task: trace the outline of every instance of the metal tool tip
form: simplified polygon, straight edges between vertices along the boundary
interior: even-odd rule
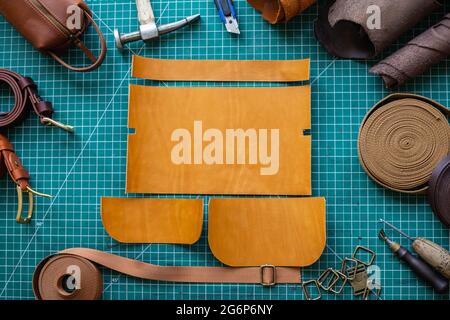
[[[201,15],[200,14],[197,14],[190,16],[185,19],[190,23],[200,19],[201,17]]]

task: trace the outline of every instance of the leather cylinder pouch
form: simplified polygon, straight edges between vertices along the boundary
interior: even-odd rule
[[[384,0],[330,0],[326,6],[320,11],[319,17],[315,24],[315,31],[316,37],[324,48],[331,54],[338,57],[352,59],[369,59],[375,57],[407,31],[414,27],[421,19],[440,7],[437,0],[404,0],[400,1]]]
[[[201,235],[203,220],[203,201],[198,199],[167,199],[145,198],[138,199],[132,198],[101,198],[101,214],[103,225],[110,236],[116,240],[123,243],[155,243],[178,244],[193,244],[198,241]]]
[[[213,198],[209,204],[209,210],[208,239],[211,250],[217,259],[228,266],[237,267],[244,267],[264,265],[269,265],[291,267],[303,267],[311,265],[319,259],[325,247],[326,237],[326,206],[324,198]]]
[[[65,67],[71,70],[81,72],[86,72],[94,70],[100,66],[105,58],[107,49],[105,40],[100,29],[93,19],[91,11],[85,3],[81,0],[0,0],[0,12],[10,24],[14,26],[35,48],[50,55],[54,59]],[[75,67],[64,61],[61,56],[70,46],[75,46],[82,50],[92,63],[90,65],[82,67]],[[98,35],[101,46],[101,51],[98,58],[91,52],[80,39],[90,24],[92,24]]]
[[[448,109],[434,101],[427,98],[411,94],[393,94],[376,104],[368,113],[362,123],[359,134],[358,148],[360,163],[369,176],[379,184],[394,191],[405,193],[424,193],[428,188],[428,182],[434,169],[442,159],[446,157],[450,150],[450,130],[447,117],[450,113]]]

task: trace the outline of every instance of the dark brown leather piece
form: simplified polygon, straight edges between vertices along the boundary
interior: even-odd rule
[[[391,88],[396,86],[400,86],[412,79],[423,74],[427,71],[434,65],[442,61],[450,55],[450,14],[447,14],[443,20],[411,41],[407,45],[373,67],[370,72],[374,74],[380,75],[383,79],[387,87]]]
[[[72,70],[80,72],[85,72],[94,70],[101,65],[106,55],[106,42],[98,26],[92,18],[91,12],[85,3],[81,0],[16,0],[12,1],[8,0],[0,0],[0,12],[10,24],[14,26],[17,30],[25,38],[37,49],[47,53],[64,66]],[[73,45],[78,45],[93,63],[89,66],[85,67],[74,67],[62,60],[59,56],[64,50]],[[98,58],[94,57],[87,49],[84,45],[80,46],[80,37],[91,23],[98,33],[101,46],[101,52]],[[68,7],[74,5],[78,6],[83,10],[83,14],[80,18],[80,29],[69,29],[67,21],[72,13],[68,13]]]
[[[3,169],[6,169],[13,181],[20,187],[22,191],[27,191],[27,187],[29,186],[29,181],[30,177],[28,172],[23,166],[20,160],[17,155],[16,155],[12,145],[9,141],[4,135],[0,134],[0,160],[2,161],[2,165],[0,165]],[[0,171],[1,174],[1,168]]]
[[[383,0],[330,0],[326,6],[320,11],[319,17],[315,24],[315,33],[316,37],[323,47],[331,54],[338,57],[352,59],[369,59],[375,57],[396,40],[404,33],[409,30],[423,18],[438,8],[440,4],[434,0],[405,0],[401,1]],[[371,6],[375,6],[380,9],[380,28],[369,26],[369,19],[372,11],[369,10]]]
[[[450,160],[450,156],[448,156],[442,160],[434,170],[432,174],[431,178],[429,182],[429,186],[428,195],[429,201],[437,217],[450,229]]]

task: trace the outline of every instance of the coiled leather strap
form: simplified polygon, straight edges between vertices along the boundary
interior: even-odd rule
[[[11,71],[4,69],[0,69],[0,81],[4,82],[10,87],[15,99],[15,103],[11,111],[0,113],[0,129],[14,126],[23,120],[28,110],[28,106],[31,106],[36,114],[40,117],[42,123],[47,124],[44,119],[52,117],[53,113],[52,103],[46,101],[42,101],[37,92],[37,86],[31,78],[25,77]]]
[[[433,172],[429,184],[429,189],[428,193],[429,201],[436,215],[446,226],[450,228],[450,156],[448,156],[440,162]]]
[[[102,275],[95,265],[102,266],[127,275],[142,279],[164,281],[194,283],[241,283],[271,285],[278,283],[301,283],[300,268],[275,267],[271,266],[237,268],[225,267],[200,267],[158,266],[91,249],[81,248],[75,248],[62,251],[55,255],[45,258],[37,267],[33,279],[33,289],[37,299],[48,300],[92,300],[101,298],[103,287]]]
[[[392,190],[405,193],[422,193],[426,191],[433,170],[442,159],[450,152],[450,129],[446,115],[450,114],[449,110],[435,102],[423,97],[407,94],[394,94],[383,100],[371,109],[363,121],[360,129],[358,146],[361,165],[370,177],[383,186]]]

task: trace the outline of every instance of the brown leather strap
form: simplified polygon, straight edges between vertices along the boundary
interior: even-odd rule
[[[1,171],[6,169],[13,181],[19,186],[22,191],[26,191],[29,186],[29,181],[30,177],[28,172],[22,165],[20,160],[17,155],[16,155],[12,145],[9,141],[4,135],[0,134],[0,161],[3,163],[0,166],[0,176],[3,172]]]
[[[73,71],[80,72],[87,72],[92,71],[98,68],[103,62],[106,56],[107,51],[107,47],[105,39],[98,25],[94,20],[89,12],[84,8],[83,8],[85,16],[93,26],[99,36],[99,40],[101,44],[101,50],[100,54],[97,59],[90,50],[86,47],[82,41],[78,38],[74,40],[74,44],[82,50],[86,55],[93,63],[86,67],[75,67],[66,62],[60,57],[56,53],[49,51],[48,54],[59,63],[65,67]]]
[[[267,266],[242,268],[216,267],[195,267],[159,266],[138,261],[91,249],[81,248],[63,250],[56,255],[45,258],[37,267],[33,279],[33,289],[37,299],[66,300],[78,300],[83,299],[87,300],[100,299],[103,286],[100,272],[94,264],[102,266],[127,275],[141,279],[163,281],[194,283],[240,283],[270,285],[278,283],[301,283],[300,268],[292,268]],[[78,289],[71,293],[64,289],[64,282],[71,274]]]
[[[17,124],[22,121],[26,114],[28,105],[32,106],[35,112],[41,119],[46,118],[51,118],[53,114],[52,104],[50,102],[42,101],[37,92],[37,86],[31,78],[25,77],[6,69],[0,69],[0,81],[4,82],[10,87],[15,99],[15,103],[10,112],[0,113],[0,129],[9,127]]]
[[[315,0],[248,0],[249,4],[257,10],[262,13],[264,19],[268,21],[269,23],[274,24],[282,22],[286,22],[290,20],[305,10],[317,1]]]
[[[450,113],[447,108],[427,98],[409,94],[394,94],[383,100],[370,110],[363,122],[360,129],[358,146],[360,162],[367,174],[379,184],[392,190],[405,193],[422,193],[426,191],[433,170],[437,165],[450,151],[450,129],[446,115]]]

